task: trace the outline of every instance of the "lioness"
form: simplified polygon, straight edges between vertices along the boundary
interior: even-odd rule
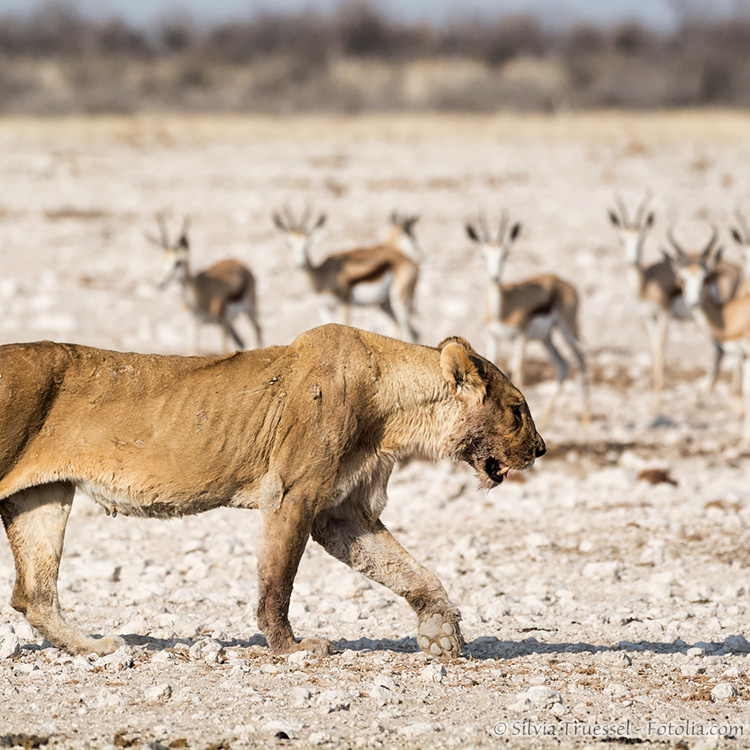
[[[326,654],[331,644],[318,638],[295,639],[287,617],[293,582],[303,550],[310,535],[335,557],[406,598],[418,617],[418,645],[433,655],[459,655],[463,643],[458,624],[461,616],[437,578],[414,560],[380,522],[389,477],[396,461],[407,456],[464,460],[476,470],[482,487],[490,488],[502,482],[509,469],[525,469],[546,451],[523,396],[496,367],[481,357],[462,338],[448,338],[437,348],[419,346],[339,325],[325,325],[302,334],[291,344],[214,358],[144,355],[47,342],[0,346],[0,403],[4,420],[0,444],[0,511],[14,556],[16,577],[11,604],[54,645],[71,653],[109,653],[124,643],[119,637],[90,638],[65,619],[58,604],[57,579],[66,523],[77,486],[112,513],[164,518],[192,514],[223,506],[259,509],[262,515],[257,620],[272,652],[283,653],[304,649]]]

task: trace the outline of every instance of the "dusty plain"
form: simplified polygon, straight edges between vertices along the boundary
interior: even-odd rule
[[[414,555],[437,573],[464,613],[465,658],[443,665],[418,652],[414,618],[406,603],[337,563],[311,542],[302,562],[290,611],[296,633],[333,639],[336,651],[330,658],[269,656],[255,623],[257,515],[226,510],[170,522],[108,517],[85,496],[78,496],[68,529],[60,583],[61,601],[72,619],[93,633],[125,633],[128,646],[110,657],[71,657],[48,646],[9,605],[14,569],[8,544],[0,541],[0,746],[61,748],[428,747],[593,747],[627,744],[690,748],[750,747],[749,575],[750,458],[731,452],[740,437],[740,399],[731,392],[728,367],[713,395],[700,400],[698,389],[710,356],[709,344],[694,321],[679,322],[670,329],[665,403],[658,420],[650,412],[650,364],[644,324],[626,284],[624,258],[605,213],[616,189],[632,204],[649,188],[655,193],[656,227],[645,254],[655,260],[671,223],[688,246],[698,247],[716,223],[732,260],[740,257],[727,231],[739,201],[750,211],[750,116],[708,112],[484,117],[250,118],[0,119],[0,343],[49,338],[123,350],[187,353],[191,323],[175,289],[158,292],[160,254],[143,239],[159,210],[169,213],[173,227],[190,214],[195,266],[229,256],[244,260],[258,276],[261,316],[268,343],[284,343],[319,321],[307,279],[295,268],[269,215],[287,202],[299,210],[307,201],[330,216],[317,255],[384,238],[391,210],[421,213],[417,231],[425,253],[417,300],[417,325],[426,344],[460,333],[482,350],[483,267],[462,226],[481,209],[496,218],[505,207],[524,227],[509,263],[509,280],[550,269],[576,283],[582,298],[581,326],[592,380],[593,423],[583,430],[576,388],[568,384],[545,435],[550,452],[535,468],[489,493],[478,493],[468,468],[413,462],[395,471],[384,521]],[[551,387],[552,367],[532,343],[527,397],[539,412]],[[391,333],[380,312],[359,310],[353,324]],[[646,469],[664,469],[673,481],[654,484],[639,478]],[[205,352],[218,351],[218,333],[206,327],[201,338]]]

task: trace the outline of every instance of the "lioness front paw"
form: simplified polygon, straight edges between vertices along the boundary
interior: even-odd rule
[[[439,657],[459,657],[464,643],[457,620],[452,621],[440,613],[434,613],[418,623],[418,644],[423,651],[431,655]]]

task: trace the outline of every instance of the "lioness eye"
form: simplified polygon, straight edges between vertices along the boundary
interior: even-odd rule
[[[520,405],[514,405],[512,408],[512,413],[515,420],[517,426],[520,427],[523,422],[523,413]]]

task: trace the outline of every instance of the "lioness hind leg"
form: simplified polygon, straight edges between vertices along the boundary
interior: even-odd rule
[[[310,523],[303,509],[286,502],[284,509],[268,510],[263,513],[262,531],[258,556],[259,596],[257,612],[258,625],[265,636],[271,652],[281,654],[301,650],[308,650],[319,655],[325,655],[331,652],[331,643],[321,638],[304,638],[299,641],[295,640],[288,618],[288,612],[295,576],[310,533]]]
[[[91,638],[73,626],[63,615],[59,606],[57,584],[60,559],[63,547],[65,529],[74,493],[74,487],[66,483],[56,483],[28,489],[0,501],[0,511],[14,557],[16,576],[11,602],[14,608],[25,615],[30,624],[54,645],[73,654],[93,652],[103,654],[116,650],[124,642],[117,637],[97,639]]]
[[[364,518],[341,518],[325,515],[317,518],[313,527],[313,539],[322,545],[330,554],[371,579],[386,586],[406,599],[418,617],[418,644],[422,650],[435,656],[458,657],[464,644],[459,625],[460,611],[449,599],[447,593],[437,577],[417,562],[394,538],[380,521],[370,523]]]

